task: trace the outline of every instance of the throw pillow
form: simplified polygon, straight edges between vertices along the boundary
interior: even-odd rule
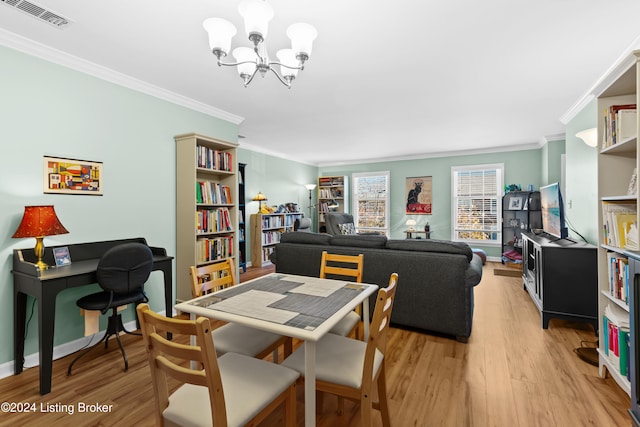
[[[355,227],[353,223],[347,223],[343,224],[339,224],[338,226],[341,232],[341,234],[346,235],[354,235],[356,234]]]

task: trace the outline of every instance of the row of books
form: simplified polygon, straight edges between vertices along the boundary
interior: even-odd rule
[[[604,243],[611,246],[633,250],[638,250],[637,244],[637,240],[634,236],[630,239],[626,236],[632,228],[637,229],[637,207],[636,203],[629,202],[623,203],[607,201],[602,201],[603,219],[603,223]]]
[[[344,179],[340,177],[320,177],[319,180],[319,186],[343,186],[344,184]]]
[[[213,181],[198,181],[196,184],[196,202],[200,204],[231,204],[233,203],[230,186],[217,183]]]
[[[282,232],[278,231],[264,231],[262,234],[262,245],[267,245],[279,243]]]
[[[197,233],[206,233],[230,231],[233,230],[228,208],[218,208],[216,209],[204,209],[196,211],[196,229]]]
[[[262,249],[262,261],[265,262],[270,261],[269,258],[270,254],[274,252],[275,248],[273,247],[267,247]]]
[[[263,229],[274,228],[283,227],[283,217],[281,216],[262,216],[261,220],[262,222],[262,227]]]
[[[614,252],[607,252],[608,270],[608,276],[609,292],[611,296],[628,304],[629,292],[629,284],[628,261],[627,257]]]
[[[234,239],[233,236],[223,236],[225,237],[211,238],[200,238],[196,240],[196,257],[199,264],[231,257],[233,256]]]
[[[232,171],[233,161],[231,153],[202,146],[197,146],[197,167],[215,170],[228,171]]]
[[[620,374],[630,379],[629,353],[630,349],[629,325],[628,316],[618,311],[612,305],[607,305],[603,316],[604,338],[604,354],[612,365],[619,370]]]
[[[608,108],[604,108],[604,124],[602,146],[602,150],[613,145],[624,142],[637,136],[637,109],[636,104],[622,104],[620,105],[612,105]]]
[[[339,188],[334,188],[328,189],[320,188],[319,193],[319,198],[323,199],[327,199],[342,198],[343,196],[343,190]]]
[[[294,224],[296,219],[304,217],[303,216],[303,214],[294,214],[292,215],[285,215],[285,227],[293,227]]]

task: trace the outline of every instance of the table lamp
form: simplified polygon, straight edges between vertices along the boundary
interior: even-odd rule
[[[409,231],[414,231],[414,228],[416,224],[416,221],[412,219],[410,219],[406,221],[406,225],[409,226]]]
[[[69,233],[59,220],[52,205],[46,206],[25,206],[23,217],[21,223],[11,238],[17,238],[36,237],[36,243],[34,252],[38,260],[36,264],[42,271],[49,267],[42,259],[44,252],[43,237],[52,235],[65,234]]]
[[[262,201],[264,201],[268,200],[266,196],[260,192],[259,192],[251,199],[254,201],[259,201],[259,206],[258,213],[262,212],[261,211],[261,207]]]

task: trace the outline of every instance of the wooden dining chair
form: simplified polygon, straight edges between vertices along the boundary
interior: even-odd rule
[[[364,255],[360,254],[354,256],[328,253],[327,251],[323,251],[321,261],[320,278],[347,277],[353,278],[355,282],[362,282]],[[330,332],[342,336],[354,336],[358,339],[362,339],[363,334],[363,330],[361,318],[361,306],[359,305],[356,309],[343,318]]]
[[[257,425],[279,406],[284,404],[286,426],[292,427],[296,426],[296,383],[299,377],[298,372],[273,363],[234,353],[227,353],[217,358],[209,318],[200,317],[195,321],[169,318],[152,312],[147,304],[139,304],[137,310],[146,347],[154,392],[156,425],[207,426],[232,426]],[[195,345],[177,343],[177,335],[196,337]],[[169,377],[182,384],[173,392],[169,393],[174,383],[168,384]],[[163,332],[171,332],[174,337],[173,342],[163,337]],[[195,368],[190,367],[191,362],[195,362]]]
[[[222,354],[230,352],[242,354],[261,359],[273,353],[273,362],[278,363],[278,350],[282,345],[285,358],[292,353],[292,338],[237,324],[229,323],[213,330],[213,336],[218,354]],[[190,274],[192,281],[192,294],[194,298],[236,285],[235,267],[232,258],[225,261],[200,267],[190,266]]]
[[[390,278],[388,286],[378,291],[370,332],[367,342],[327,333],[316,345],[316,362],[315,366],[317,391],[329,393],[360,402],[361,425],[367,427],[372,425],[372,409],[380,410],[383,426],[390,426],[390,418],[386,392],[385,368],[387,336],[399,276],[394,272]],[[305,343],[281,364],[304,374],[305,356]],[[374,384],[377,385],[378,401],[373,403],[372,397]],[[318,408],[323,407],[319,403]]]

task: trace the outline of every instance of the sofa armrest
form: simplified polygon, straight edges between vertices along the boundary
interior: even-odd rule
[[[480,256],[476,254],[474,254],[472,259],[469,264],[469,266],[465,272],[465,286],[469,287],[473,287],[480,283],[482,276],[482,260]]]

